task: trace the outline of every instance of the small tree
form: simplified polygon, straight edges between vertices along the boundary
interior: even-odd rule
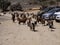
[[[52,5],[56,4],[56,2],[54,1],[50,1],[49,4]]]
[[[43,2],[48,0],[37,0],[41,2]]]
[[[60,2],[60,0],[55,0],[58,2]]]
[[[10,2],[6,0],[0,0],[0,8],[4,11],[6,11],[8,7],[9,5],[10,7],[11,2]]]
[[[20,11],[24,11],[22,9],[22,5],[21,7],[20,3],[18,3],[11,5],[10,8],[12,11],[16,11],[16,10]]]

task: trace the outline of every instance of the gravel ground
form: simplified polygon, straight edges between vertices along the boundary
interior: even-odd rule
[[[36,27],[37,32],[35,32],[31,31],[27,25],[20,24],[20,25],[16,22],[17,23],[13,23],[11,19],[11,17],[5,16],[1,16],[0,19],[1,24],[0,25],[0,45],[60,45],[60,23],[56,23],[54,20],[54,27],[57,28],[53,30],[55,31],[51,31],[48,27],[49,26],[43,26],[42,24],[38,24]]]

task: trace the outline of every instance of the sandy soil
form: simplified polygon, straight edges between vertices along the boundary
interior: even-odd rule
[[[43,26],[42,24],[38,24],[36,27],[37,32],[35,32],[31,31],[27,25],[22,25],[24,24],[18,25],[17,21],[16,23],[13,23],[10,16],[8,17],[7,15],[5,16],[0,17],[0,23],[1,21],[0,28],[0,45],[60,45],[60,23],[56,23],[54,20],[54,27],[57,29],[53,29],[55,30],[51,32],[51,30],[47,27],[49,26]]]

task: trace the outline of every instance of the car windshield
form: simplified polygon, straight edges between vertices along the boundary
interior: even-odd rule
[[[47,12],[50,13],[52,12],[52,13],[60,11],[60,8],[55,8]]]

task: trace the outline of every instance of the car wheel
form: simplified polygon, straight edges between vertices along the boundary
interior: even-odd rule
[[[59,20],[55,20],[56,22],[60,22]]]

